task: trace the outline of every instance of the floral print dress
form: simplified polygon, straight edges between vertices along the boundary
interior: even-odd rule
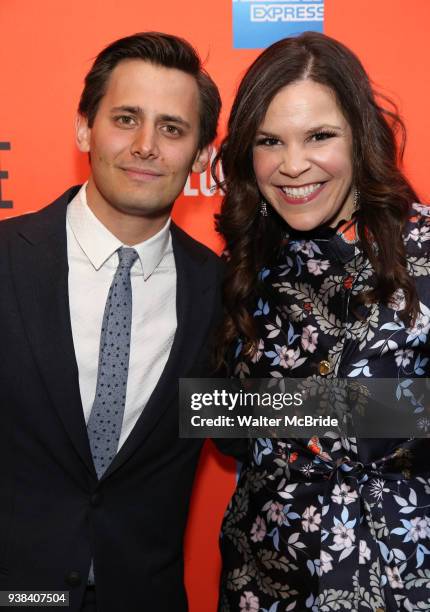
[[[308,439],[257,439],[250,442],[249,459],[243,466],[238,485],[224,517],[220,544],[223,561],[219,612],[277,612],[296,611],[329,612],[333,610],[373,611],[430,611],[430,442],[426,439],[372,439],[338,438],[334,436]],[[258,350],[251,359],[245,356],[239,341],[232,370],[236,377],[301,377],[318,376],[399,378],[411,381],[398,392],[409,394],[417,377],[430,377],[430,209],[416,203],[404,233],[409,273],[415,278],[421,309],[414,324],[407,328],[398,316],[405,300],[401,290],[395,292],[387,306],[376,304],[361,307],[360,318],[351,314],[350,297],[372,287],[374,276],[371,266],[361,250],[353,222],[336,230],[320,230],[304,234],[291,234],[277,265],[260,272],[262,290],[256,300],[254,315],[259,331]]]

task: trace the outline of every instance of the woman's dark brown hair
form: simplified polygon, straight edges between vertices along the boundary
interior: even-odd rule
[[[404,321],[413,320],[418,311],[418,301],[414,283],[408,274],[402,232],[412,203],[418,198],[398,166],[404,151],[405,135],[404,126],[393,105],[390,111],[377,103],[367,74],[358,58],[341,43],[323,34],[308,32],[297,37],[284,39],[267,48],[248,69],[239,87],[229,118],[227,135],[213,164],[213,175],[217,161],[221,161],[225,180],[217,182],[225,194],[220,214],[217,218],[217,228],[224,238],[229,255],[225,283],[225,317],[220,336],[219,351],[220,360],[236,336],[249,343],[256,341],[256,332],[249,306],[256,290],[259,269],[269,264],[278,251],[286,224],[271,208],[267,217],[259,215],[260,194],[253,171],[253,146],[256,133],[274,96],[285,86],[302,79],[310,79],[328,87],[335,93],[338,104],[351,128],[353,140],[353,184],[360,194],[356,216],[360,241],[375,271],[376,283],[373,291],[359,297],[360,301],[377,301],[386,304],[394,291],[399,288],[405,291],[406,306],[401,315]],[[400,135],[401,146],[399,151],[396,141],[396,132]]]

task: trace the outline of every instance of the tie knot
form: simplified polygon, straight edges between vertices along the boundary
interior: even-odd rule
[[[122,247],[118,250],[119,262],[119,266],[126,269],[130,270],[132,266],[137,259],[138,255],[137,251],[133,248],[126,247]]]

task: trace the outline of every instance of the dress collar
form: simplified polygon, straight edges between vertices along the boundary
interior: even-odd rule
[[[356,220],[351,220],[347,221],[343,220],[334,228],[326,227],[319,227],[307,232],[303,232],[291,230],[286,234],[286,244],[294,249],[295,245],[311,242],[316,243],[324,256],[334,258],[344,263],[352,259],[360,251],[358,250],[359,240]]]

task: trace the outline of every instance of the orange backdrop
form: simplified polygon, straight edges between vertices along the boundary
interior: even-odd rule
[[[220,130],[221,134],[236,87],[245,68],[258,55],[258,50],[236,50],[232,48],[232,0],[159,0],[155,2],[131,0],[0,0],[0,58],[1,66],[0,127],[0,171],[1,201],[14,203],[12,208],[0,208],[0,218],[36,210],[52,200],[69,186],[84,181],[88,173],[86,158],[75,151],[73,120],[84,76],[96,54],[108,43],[120,37],[144,30],[159,30],[174,33],[188,39],[206,60],[206,67],[219,85],[224,104]],[[430,95],[430,72],[428,66],[430,54],[430,1],[423,0],[325,0],[325,32],[339,39],[359,55],[377,87],[397,102],[408,129],[408,142],[405,159],[405,170],[424,201],[429,201],[430,189],[427,143],[430,131],[429,99]],[[186,576],[191,612],[215,612],[219,562],[217,550],[217,534],[224,509],[234,485],[234,464],[217,455],[209,443],[205,449],[198,474],[186,542]],[[210,184],[209,175],[191,178],[175,207],[174,218],[191,234],[217,251],[222,247],[213,229],[213,213],[219,207],[219,195],[208,196]]]

